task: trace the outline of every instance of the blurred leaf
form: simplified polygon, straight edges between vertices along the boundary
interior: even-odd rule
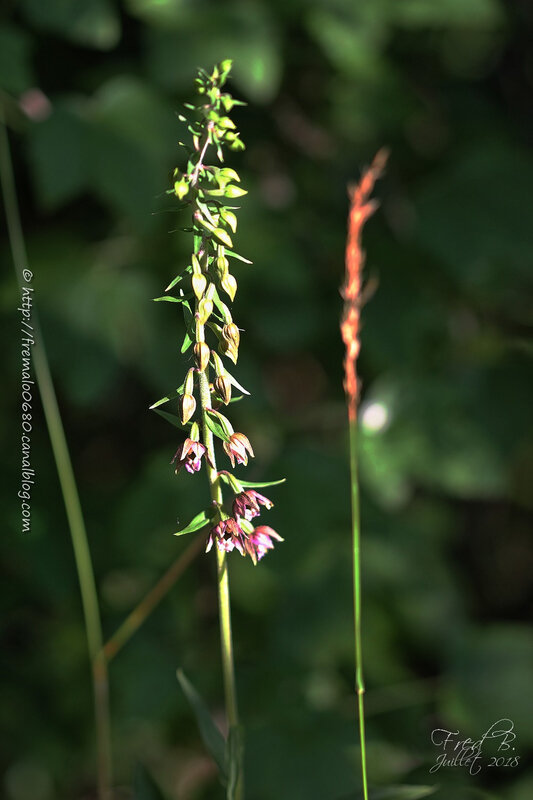
[[[112,77],[100,86],[93,98],[92,118],[107,129],[135,145],[157,165],[165,179],[160,188],[162,190],[167,188],[167,176],[170,165],[169,160],[175,157],[175,140],[180,130],[175,118],[173,105],[161,96],[154,87],[134,76],[118,74]]]
[[[316,9],[308,16],[308,22],[311,32],[331,61],[343,72],[360,77],[364,75],[375,80],[383,70],[383,63],[380,57],[382,48],[386,40],[386,29],[380,16],[364,20],[354,4],[351,19],[347,19],[345,14],[335,13],[335,9]]]
[[[361,414],[361,429],[360,444],[362,480],[386,503],[393,505],[407,499],[414,484],[439,486],[457,496],[491,496],[505,491],[505,470],[499,453],[475,414],[471,413],[464,397],[459,396],[445,376],[432,375],[431,380],[411,377],[410,386],[403,380],[392,378],[390,382],[384,380],[367,395],[367,404],[378,403],[385,408],[389,421],[388,426],[375,431],[365,426],[365,408]]]
[[[114,4],[108,0],[49,0],[45,4],[39,0],[20,0],[25,15],[30,23],[39,29],[64,36],[69,39],[80,44],[104,50],[112,49],[119,40],[121,31],[120,26],[120,19]]]
[[[91,173],[91,166],[87,158],[87,138],[89,134],[86,123],[72,102],[56,101],[53,105],[53,112],[49,118],[30,128],[29,133],[30,158],[33,164],[33,174],[39,199],[44,206],[52,210],[77,196],[88,187]]]
[[[498,306],[504,306],[509,314],[531,320],[531,308],[524,302],[523,293],[530,285],[530,265],[533,258],[533,243],[528,216],[526,212],[533,180],[533,160],[529,153],[511,147],[486,145],[456,160],[443,171],[432,175],[419,190],[416,197],[419,238],[438,257],[459,285],[472,294],[474,299],[489,300]]]
[[[186,677],[181,669],[178,669],[177,676],[179,682],[188,700],[195,715],[202,738],[207,749],[215,761],[219,769],[222,776],[226,776],[225,755],[226,744],[222,734],[214,722],[207,708],[202,699],[195,689]]]
[[[164,796],[159,788],[151,776],[142,764],[138,763],[136,764],[133,788],[133,800],[164,800]]]
[[[369,800],[420,800],[425,797],[432,795],[437,791],[437,787],[433,786],[397,785],[399,786],[390,786],[386,788],[370,790],[369,795]],[[359,793],[353,796],[339,799],[342,800],[363,800],[363,794]]]
[[[510,719],[514,724],[516,753],[520,754],[527,747],[533,745],[533,721],[528,704],[523,700],[529,696],[531,683],[531,665],[533,661],[533,631],[529,627],[516,624],[486,626],[466,631],[458,638],[450,654],[450,666],[442,693],[441,713],[444,718],[452,721],[473,738],[478,738],[494,723],[503,718]]]
[[[29,36],[24,32],[13,25],[3,23],[0,27],[0,87],[9,93],[18,94],[31,87],[34,81],[31,68],[30,53],[31,48]]]
[[[94,188],[101,198],[115,210],[130,217],[136,225],[146,228],[154,224],[152,213],[155,207],[156,198],[165,185],[165,176],[159,165],[137,144],[124,138],[114,131],[96,123],[94,123],[89,141],[89,156],[93,169],[91,178]]]
[[[172,31],[169,15],[164,20],[151,18],[154,25],[148,36],[148,61],[151,74],[158,83],[172,89],[188,86],[198,64],[211,64],[222,60],[230,53],[233,60],[232,80],[254,103],[270,102],[277,92],[281,78],[281,62],[276,32],[266,6],[252,0],[246,3],[230,2],[208,9],[195,9],[194,14],[183,14],[179,8]],[[201,39],[193,34],[199,26],[203,32]],[[180,52],[180,60],[176,62],[175,52]]]
[[[391,5],[393,18],[407,27],[447,27],[463,25],[477,27],[493,27],[503,20],[503,12],[497,0],[439,0],[438,4],[430,0],[402,0],[402,2]]]

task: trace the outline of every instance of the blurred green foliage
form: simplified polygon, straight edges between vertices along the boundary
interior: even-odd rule
[[[237,427],[250,436],[257,455],[246,477],[287,476],[289,482],[270,491],[276,505],[268,520],[286,539],[259,567],[231,559],[239,698],[247,728],[247,790],[250,800],[337,800],[354,796],[358,785],[354,709],[347,451],[339,327],[347,185],[384,143],[392,149],[388,174],[377,190],[383,205],[365,232],[369,274],[378,278],[379,288],[364,310],[361,475],[363,494],[364,621],[371,775],[373,784],[434,784],[441,800],[530,800],[533,780],[525,759],[533,741],[531,591],[532,424],[530,187],[533,181],[530,39],[533,25],[530,3],[492,0],[261,0],[217,2],[182,0],[23,0],[5,4],[0,23],[0,85],[10,127],[35,294],[85,510],[108,636],[187,543],[171,534],[201,506],[208,490],[201,475],[175,477],[169,465],[180,434],[146,409],[182,381],[180,311],[151,303],[187,259],[188,239],[165,191],[178,156],[180,102],[186,101],[196,68],[227,56],[235,60],[233,91],[250,105],[236,114],[248,151],[234,158],[248,190],[236,246],[256,263],[238,266],[237,321],[244,330],[238,375],[253,397],[232,407]],[[1,498],[8,532],[2,538],[3,583],[2,648],[7,657],[0,710],[3,732],[4,796],[10,800],[94,797],[93,715],[87,655],[70,540],[44,421],[37,413],[32,454],[37,471],[30,536],[19,534],[19,357],[17,291],[4,235],[1,304],[6,376],[0,420],[3,439]],[[118,783],[131,786],[135,760],[145,763],[169,798],[219,798],[216,775],[174,674],[181,666],[221,719],[221,687],[213,559],[200,557],[110,668]],[[515,721],[519,767],[485,769],[478,775],[451,768],[428,774],[436,756],[430,730],[443,726],[476,739],[501,716]],[[157,792],[142,772],[136,790]]]

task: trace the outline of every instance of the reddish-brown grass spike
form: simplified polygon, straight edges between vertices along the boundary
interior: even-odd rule
[[[378,206],[377,202],[369,199],[375,183],[383,172],[389,152],[382,148],[376,155],[371,165],[363,174],[359,183],[349,190],[351,205],[349,214],[346,253],[346,280],[341,292],[345,301],[344,312],[341,324],[341,332],[346,350],[344,365],[345,371],[344,389],[346,393],[350,420],[355,420],[357,412],[358,385],[356,363],[360,348],[359,336],[362,276],[365,255],[362,246],[362,231],[365,223]]]

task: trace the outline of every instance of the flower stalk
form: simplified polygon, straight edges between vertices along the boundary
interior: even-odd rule
[[[375,157],[373,163],[364,173],[359,184],[350,190],[350,207],[346,253],[346,280],[341,293],[345,302],[341,328],[341,333],[345,348],[344,373],[344,387],[347,405],[349,430],[353,566],[354,635],[355,641],[355,685],[357,697],[363,795],[364,800],[368,800],[368,791],[364,699],[365,688],[363,672],[361,629],[362,620],[361,593],[361,538],[357,446],[357,409],[359,393],[359,382],[357,374],[357,360],[360,350],[360,312],[363,301],[362,292],[362,274],[365,257],[361,242],[363,226],[377,207],[377,203],[369,199],[375,183],[384,170],[387,157],[387,152],[381,149]]]

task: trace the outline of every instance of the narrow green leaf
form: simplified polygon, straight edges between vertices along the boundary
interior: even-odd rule
[[[215,306],[220,312],[223,321],[227,323],[231,322],[232,320],[231,314],[227,305],[221,300],[217,290],[215,289],[213,297],[213,301]]]
[[[180,668],[177,672],[177,677],[182,689],[188,700],[194,713],[203,741],[208,751],[216,762],[223,777],[226,778],[225,759],[225,741],[222,734],[214,722],[204,702],[198,693],[186,677]]]
[[[250,260],[240,255],[235,252],[230,250],[226,250],[225,252],[225,256],[234,258],[242,262],[250,265],[254,263]]]
[[[210,223],[214,227],[217,225],[207,205],[203,203],[198,200],[197,203],[198,207],[201,210],[205,217]]]
[[[286,481],[286,478],[277,480],[264,482],[252,482],[238,479],[241,485],[246,488],[265,488],[271,486],[282,484]]]
[[[133,800],[165,800],[164,796],[151,776],[142,764],[136,763],[133,786]]]
[[[156,413],[176,427],[181,429],[184,427],[179,417],[176,415],[158,408],[152,408]]]
[[[242,492],[243,488],[242,484],[233,474],[226,471],[219,472],[220,479],[228,485],[236,494]]]
[[[180,274],[181,275],[176,276],[166,288],[165,291],[169,291],[178,283],[183,279],[184,275]]]
[[[182,353],[182,354],[186,352],[192,344],[192,340],[193,341],[188,332],[187,332],[184,337],[180,352]]]
[[[227,372],[230,382],[238,389],[248,396],[250,393],[237,381],[235,377],[228,372]]]
[[[192,344],[194,336],[193,329],[193,325],[194,317],[190,305],[186,299],[182,304],[186,331],[181,349],[182,354],[186,352]]]
[[[175,390],[175,392],[169,395],[164,397],[152,404],[149,408],[151,410],[155,410],[157,407],[166,403],[180,395],[183,391],[183,383],[179,388]]]
[[[188,525],[176,532],[174,535],[179,536],[196,531],[208,524],[210,521],[210,519],[205,511],[202,511],[195,516]]]
[[[213,434],[222,440],[228,442],[233,431],[229,422],[224,418],[225,422],[223,423],[219,417],[223,415],[218,415],[218,412],[206,410],[206,423]],[[231,429],[231,433],[227,432]]]
[[[156,298],[152,298],[154,302],[162,302],[183,303],[193,295],[189,294],[182,297],[178,298],[168,295]]]

